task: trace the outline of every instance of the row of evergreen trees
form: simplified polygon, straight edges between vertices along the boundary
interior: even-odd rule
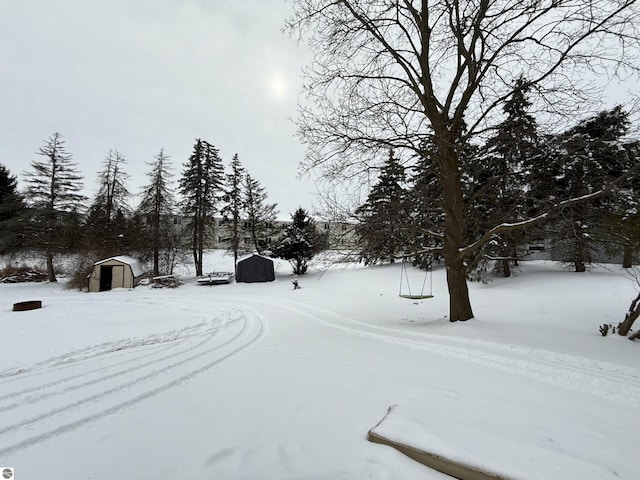
[[[531,106],[527,98],[526,82],[521,80],[516,84],[514,94],[504,107],[505,119],[484,144],[466,148],[460,158],[469,165],[462,171],[470,172],[463,180],[467,224],[464,229],[469,245],[494,226],[503,223],[517,223],[543,214],[545,218],[530,228],[495,235],[468,264],[469,278],[484,280],[493,270],[509,277],[512,265],[525,255],[525,245],[541,241],[549,242],[555,254],[578,270],[583,272],[599,251],[621,256],[625,267],[630,267],[640,247],[640,177],[624,177],[640,159],[640,141],[628,138],[630,127],[628,114],[619,106],[580,122],[559,134],[547,135],[541,133],[536,120],[529,112]],[[422,157],[406,168],[391,150],[365,203],[357,209],[357,230],[362,242],[361,257],[368,263],[392,261],[407,253],[416,264],[428,264],[441,246],[444,217],[442,208],[436,199],[442,198],[439,181],[433,171],[429,145],[425,145]],[[585,196],[607,184],[611,186],[608,194],[593,201],[578,202],[564,208],[549,209],[563,200]]]
[[[173,178],[171,161],[162,148],[149,164],[148,183],[142,188],[140,204],[135,209],[130,207],[131,194],[127,187],[126,158],[117,150],[109,151],[98,174],[99,189],[91,202],[83,195],[83,180],[71,155],[66,150],[63,136],[55,132],[37,152],[43,159],[32,162],[30,171],[25,173],[26,189],[18,191],[17,178],[0,164],[0,255],[20,250],[41,251],[45,254],[49,280],[55,282],[54,255],[64,252],[85,252],[87,265],[100,258],[126,253],[134,254],[153,264],[153,274],[170,273],[185,251],[191,251],[197,275],[203,275],[203,252],[214,236],[214,216],[221,216],[228,224],[231,237],[223,239],[229,242],[235,261],[245,248],[262,253],[265,238],[276,235],[276,204],[267,203],[267,193],[260,183],[245,170],[236,153],[230,164],[230,173],[226,174],[218,149],[206,141],[197,138],[192,153],[184,165],[177,192],[172,188]],[[304,258],[310,254],[310,243],[314,254],[323,244],[312,240],[315,227],[304,210],[299,209],[294,216],[308,232],[303,243],[292,241],[300,233],[291,228],[279,246],[279,254],[288,259],[300,270],[306,270]],[[185,224],[178,228],[173,224],[175,215],[185,219]],[[244,246],[240,239],[251,238],[251,246]]]

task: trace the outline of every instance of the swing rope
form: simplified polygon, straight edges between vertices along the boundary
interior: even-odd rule
[[[403,256],[402,264],[400,282],[399,297],[403,298],[414,299],[419,299],[432,298],[432,287],[433,283],[432,272],[431,268],[425,269],[425,275],[423,279],[422,287],[419,295],[412,295],[411,288],[407,270],[405,258]],[[426,284],[427,275],[431,276],[430,277],[430,287],[429,294],[425,296],[424,291]],[[403,275],[406,281],[408,291],[408,295],[402,294],[403,279]]]
[[[399,296],[402,296],[402,287],[403,275],[404,275],[409,293],[410,297],[412,295],[411,290],[408,274],[405,264],[406,263],[404,258],[403,257],[402,264],[402,268],[401,272],[400,285]]]

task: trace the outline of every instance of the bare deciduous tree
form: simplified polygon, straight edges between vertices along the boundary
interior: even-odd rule
[[[618,328],[618,334],[625,337],[629,332],[634,323],[640,316],[640,289],[639,289],[636,297],[632,301],[625,315],[625,319],[620,324]],[[630,272],[630,274],[640,288],[640,268],[635,266]],[[637,338],[638,334],[637,332],[636,334],[630,337],[632,339]]]
[[[406,158],[419,159],[431,154],[442,189],[441,203],[445,214],[442,255],[446,263],[451,322],[473,318],[465,274],[465,259],[503,228],[494,227],[476,241],[465,246],[464,231],[466,221],[463,200],[462,167],[458,157],[474,136],[482,135],[499,123],[499,108],[511,95],[517,78],[527,78],[527,86],[549,113],[563,114],[596,98],[593,76],[601,72],[614,76],[639,73],[640,14],[635,0],[413,0],[384,0],[363,2],[355,0],[296,0],[294,13],[287,23],[289,31],[307,38],[315,59],[306,72],[306,91],[310,104],[300,107],[299,134],[309,148],[303,169],[320,168],[327,179],[367,171],[381,151],[391,148]],[[531,223],[523,223],[504,227],[512,230]],[[424,152],[425,145],[432,145],[430,152]]]

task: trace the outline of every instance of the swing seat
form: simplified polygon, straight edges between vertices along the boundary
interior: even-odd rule
[[[416,295],[404,294],[400,294],[399,296],[400,298],[417,300],[422,299],[426,299],[433,298],[433,295]]]
[[[399,297],[404,299],[419,300],[433,298],[432,291],[432,273],[431,269],[425,270],[425,273],[420,294],[412,294],[406,267],[406,263],[403,258],[400,280]],[[408,294],[403,294],[403,275],[406,279],[406,283],[408,290]],[[428,275],[430,279],[429,291],[428,294],[425,294],[425,288],[427,277]]]

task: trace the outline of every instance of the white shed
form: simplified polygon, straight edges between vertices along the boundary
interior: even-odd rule
[[[134,288],[140,281],[144,272],[138,260],[128,256],[116,256],[96,262],[88,279],[88,292],[95,292],[106,291],[114,288]]]

